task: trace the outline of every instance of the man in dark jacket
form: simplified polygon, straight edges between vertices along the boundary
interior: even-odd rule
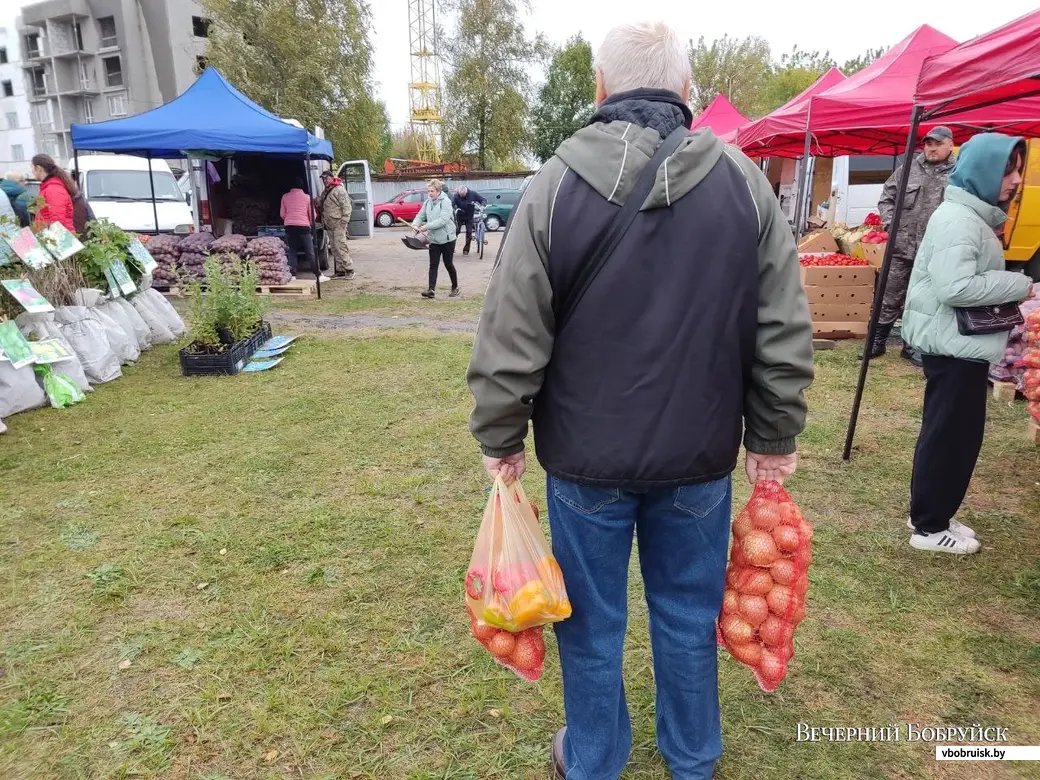
[[[924,150],[913,158],[898,233],[894,238],[893,255],[878,325],[870,355],[872,359],[884,354],[887,341],[895,323],[902,315],[915,257],[930,218],[942,202],[948,177],[955,164],[953,135],[949,128],[940,126],[931,130],[924,138]],[[885,184],[878,208],[885,230],[889,230],[893,220],[895,203],[903,168],[899,165]],[[920,366],[920,357],[904,344],[902,356]]]
[[[486,199],[478,193],[469,189],[466,185],[462,185],[457,190],[452,200],[456,218],[457,230],[461,231],[465,226],[466,240],[463,251],[463,255],[469,255],[474,224],[475,204],[486,204]]]
[[[552,742],[556,775],[573,780],[613,780],[621,775],[629,754],[632,733],[622,684],[622,654],[627,618],[627,574],[635,534],[649,607],[657,694],[657,742],[674,778],[710,778],[721,752],[715,623],[723,596],[731,507],[731,479],[743,435],[749,481],[788,478],[796,468],[796,438],[806,423],[805,391],[813,377],[811,323],[792,234],[766,178],[754,163],[706,129],[687,136],[657,170],[656,183],[627,232],[563,324],[557,318],[590,249],[612,224],[663,138],[689,123],[690,66],[683,42],[663,23],[620,27],[609,33],[596,59],[598,113],[543,166],[522,195],[492,272],[467,378],[476,403],[470,420],[489,474],[516,479],[525,472],[525,440],[532,417],[538,458],[545,469],[553,552],[562,569],[574,615],[556,626],[563,679],[566,726]]]
[[[28,210],[29,193],[21,182],[24,181],[24,176],[16,172],[9,172],[0,182],[0,189],[9,200],[17,219],[22,227],[28,227],[31,223],[31,216]]]

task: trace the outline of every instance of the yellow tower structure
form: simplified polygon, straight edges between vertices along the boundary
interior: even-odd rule
[[[411,127],[417,142],[420,161],[433,163],[440,162],[441,121],[441,102],[440,67],[438,52],[434,0],[407,0],[409,13],[409,29],[411,72],[409,94]]]

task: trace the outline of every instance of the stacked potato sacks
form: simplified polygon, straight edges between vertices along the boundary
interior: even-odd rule
[[[261,285],[282,285],[291,281],[292,276],[288,262],[285,245],[281,239],[276,237],[261,237],[248,242],[246,253],[248,259],[258,271]]]
[[[203,279],[205,275],[203,266],[209,253],[209,247],[215,240],[211,233],[200,232],[191,234],[183,239],[177,246],[178,255],[178,262],[181,274],[189,279]]]
[[[718,619],[719,640],[737,660],[752,670],[762,690],[772,692],[785,677],[789,660],[794,656],[794,632],[804,618],[813,528],[781,485],[775,482],[758,482],[746,507],[732,522],[733,540],[722,609]]]
[[[209,248],[210,254],[216,257],[221,264],[224,271],[232,271],[236,264],[244,263],[248,241],[245,235],[238,234],[232,234],[215,239]]]
[[[180,282],[177,269],[178,253],[177,247],[181,240],[179,236],[162,234],[150,238],[147,245],[148,250],[156,262],[158,267],[153,271],[152,276],[154,282],[162,286],[174,286]]]
[[[1025,368],[1020,387],[1028,402],[1027,409],[1036,422],[1040,425],[1040,309],[1032,309],[1025,317],[1025,339],[1027,345],[1020,364]]]

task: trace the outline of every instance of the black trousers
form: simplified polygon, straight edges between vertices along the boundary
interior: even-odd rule
[[[467,219],[458,214],[456,218],[457,230],[460,233],[464,227],[466,238],[463,252],[468,253],[470,250],[473,233],[474,223],[473,218]]]
[[[435,290],[438,276],[439,266],[442,260],[449,275],[453,289],[458,288],[458,279],[456,270],[453,263],[453,259],[455,248],[455,241],[443,244],[430,244],[429,249],[430,264],[429,269],[429,290]]]
[[[980,362],[938,356],[922,355],[924,373],[926,378],[922,425],[915,452],[911,485],[911,517],[917,531],[933,533],[947,530],[965,497],[983,442],[986,419],[988,391],[988,364]]]
[[[315,250],[310,227],[294,226],[286,226],[285,229],[287,242],[289,246],[288,260],[292,274],[296,276],[298,268],[298,255],[300,251],[304,253],[311,269],[317,273],[317,266],[315,260]]]

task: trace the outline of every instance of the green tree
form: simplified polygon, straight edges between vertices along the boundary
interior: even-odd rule
[[[539,160],[544,162],[552,156],[561,143],[583,126],[593,113],[595,98],[595,78],[591,45],[579,34],[554,52],[532,113],[533,134],[532,151]]]
[[[531,146],[528,126],[531,85],[528,66],[543,58],[548,48],[541,36],[529,39],[520,12],[528,8],[527,0],[444,0],[442,6],[455,14],[457,21],[454,34],[446,38],[442,51],[448,52],[449,74],[445,82],[444,117],[445,157],[450,160],[473,154],[480,169],[493,169],[522,156]]]
[[[295,119],[310,128],[321,125],[332,142],[338,159],[366,159],[379,164],[388,120],[385,106],[371,97],[374,92],[370,9],[366,0],[201,0],[206,16],[212,20],[206,54],[208,64],[218,69],[239,89],[256,102],[279,116]]]
[[[771,71],[771,56],[769,44],[762,38],[749,36],[743,39],[737,39],[724,36],[708,44],[702,36],[696,44],[690,43],[690,59],[692,79],[691,102],[694,114],[703,111],[719,93],[723,93],[745,115],[755,113],[761,105],[763,89]]]
[[[865,53],[846,61],[840,68],[843,73],[847,76],[851,76],[871,64],[886,52],[883,47],[876,48],[868,49]]]
[[[769,74],[761,90],[760,102],[756,109],[756,113],[764,114],[775,109],[802,92],[835,64],[828,52],[821,53],[817,51],[809,52],[800,50],[796,45],[791,53],[781,55],[779,61],[773,63]]]

